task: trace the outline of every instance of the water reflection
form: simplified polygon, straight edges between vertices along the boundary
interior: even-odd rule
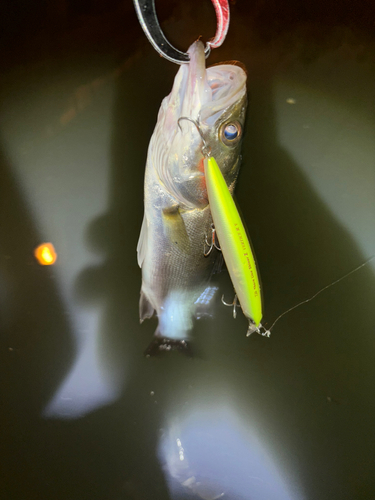
[[[85,328],[78,333],[85,338],[79,348],[73,365],[43,412],[44,417],[50,417],[66,419],[79,418],[99,407],[112,403],[118,399],[125,382],[123,370],[119,373],[112,373],[103,366],[100,349],[100,332],[97,315],[85,314],[81,312],[81,321],[84,320]]]
[[[289,500],[302,498],[296,493],[292,493],[296,486],[287,485],[271,452],[262,443],[256,428],[239,417],[233,409],[222,407],[213,407],[208,412],[197,407],[195,410],[191,409],[188,415],[170,420],[159,442],[159,459],[165,473],[172,499],[185,498],[188,490],[205,500],[213,500],[223,497],[230,499],[247,500]]]

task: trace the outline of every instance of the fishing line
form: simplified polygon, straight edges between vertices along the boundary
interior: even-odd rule
[[[278,321],[284,316],[288,313],[302,305],[311,301],[324,291],[329,288],[346,278],[360,269],[365,266],[375,258],[375,255],[374,255],[360,265],[343,276],[324,287],[317,292],[311,297],[297,304],[280,314],[276,319],[270,328],[263,333],[260,333],[264,336],[269,337],[273,328]]]

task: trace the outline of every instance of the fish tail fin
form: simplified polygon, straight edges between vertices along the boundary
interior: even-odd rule
[[[158,326],[155,332],[154,337],[152,341],[144,352],[145,357],[151,357],[159,356],[165,352],[172,351],[178,351],[182,353],[188,357],[194,357],[194,353],[191,341],[180,339],[173,339],[163,336]]]

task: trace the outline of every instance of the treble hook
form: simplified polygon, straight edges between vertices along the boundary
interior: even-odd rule
[[[211,224],[211,243],[209,243],[207,239],[207,235],[205,235],[204,254],[205,257],[208,257],[211,253],[213,249],[215,247],[218,251],[222,251],[221,250],[220,246],[216,243],[217,238],[216,237],[216,231],[214,225],[215,224]],[[206,253],[206,246],[210,248],[208,250]]]
[[[189,54],[180,51],[171,45],[165,37],[161,29],[156,13],[154,0],[133,0],[138,18],[142,28],[155,50],[165,58],[170,61],[179,64],[184,64],[189,63],[190,59]],[[217,48],[223,43],[229,26],[229,9],[228,0],[212,0],[216,12],[217,20],[217,28],[215,38],[207,43],[205,49],[205,57],[207,58],[211,52],[211,48]]]
[[[203,145],[202,149],[202,153],[205,158],[208,158],[211,154],[211,148],[207,143],[201,129],[198,121],[191,118],[182,116],[178,120],[178,125],[182,133],[182,129],[180,123],[181,120],[185,120],[189,121],[194,124],[201,138]]]
[[[238,302],[238,298],[236,293],[233,300],[234,301],[230,304],[226,303],[224,300],[224,296],[223,294],[221,300],[224,305],[229,307],[233,307],[233,317],[235,320],[237,315],[236,308],[236,307],[240,307],[240,305]]]
[[[249,322],[248,329],[246,335],[248,337],[253,333],[255,332],[262,336],[269,338],[271,334],[270,330],[266,330],[266,329],[260,322],[258,326],[256,326],[256,325],[252,319],[248,318]],[[224,300],[224,295],[222,295],[221,301],[224,305],[229,307],[233,307],[233,318],[236,319],[237,314],[236,309],[237,307],[241,307],[238,300],[237,294],[235,294],[234,298],[232,303],[226,303]]]

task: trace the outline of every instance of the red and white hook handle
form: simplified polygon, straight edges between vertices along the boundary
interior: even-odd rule
[[[214,6],[216,14],[217,20],[217,27],[215,36],[212,40],[208,42],[211,48],[217,48],[222,44],[226,37],[229,25],[230,17],[229,7],[228,0],[211,0]]]

